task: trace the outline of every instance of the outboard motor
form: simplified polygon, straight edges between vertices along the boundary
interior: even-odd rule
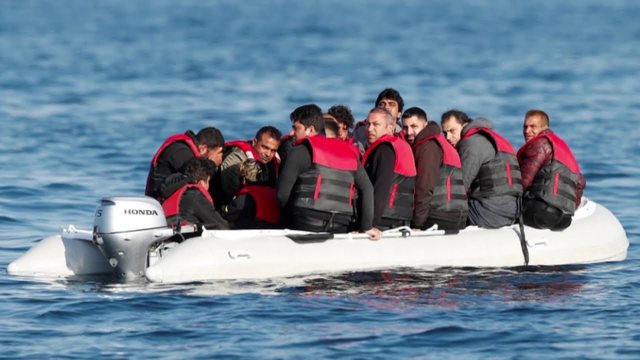
[[[94,241],[115,271],[117,276],[129,280],[143,277],[147,264],[147,254],[150,247],[155,243],[168,239],[174,235],[174,230],[167,225],[163,210],[159,202],[152,198],[144,196],[132,196],[128,197],[111,197],[103,198],[95,213],[94,220]]]

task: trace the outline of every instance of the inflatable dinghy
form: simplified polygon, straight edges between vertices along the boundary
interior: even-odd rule
[[[223,279],[256,279],[336,272],[387,269],[401,267],[431,268],[444,267],[502,267],[583,264],[625,260],[629,243],[625,231],[616,217],[602,205],[585,198],[574,216],[570,227],[562,231],[539,230],[525,226],[524,231],[517,225],[495,229],[469,227],[455,234],[448,234],[435,228],[422,231],[400,228],[384,232],[382,240],[372,241],[364,234],[351,233],[343,234],[318,233],[290,230],[236,230],[214,231],[188,226],[176,229],[168,227],[160,204],[150,197],[110,197],[102,199],[96,210],[93,230],[80,230],[70,226],[60,234],[45,238],[8,266],[7,271],[12,275],[53,278],[84,275],[110,275],[125,280],[146,279],[152,282],[179,283]]]

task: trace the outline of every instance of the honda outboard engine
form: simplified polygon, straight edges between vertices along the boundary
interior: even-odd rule
[[[159,202],[152,198],[144,196],[133,196],[129,197],[111,197],[103,198],[95,213],[94,220],[94,241],[116,272],[117,276],[128,280],[142,277],[147,266],[147,254],[149,249],[153,244],[169,238],[174,235],[174,230],[168,227],[163,210]]]

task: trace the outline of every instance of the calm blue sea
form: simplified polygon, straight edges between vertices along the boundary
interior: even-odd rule
[[[640,359],[640,275],[638,242],[640,238],[640,130],[640,4],[636,1],[362,1],[38,1],[0,0],[0,358],[355,358]],[[69,224],[90,229],[94,209],[101,196],[142,194],[150,158],[161,142],[172,133],[209,126],[220,127],[227,139],[251,137],[260,125],[271,124],[288,131],[288,114],[299,105],[313,101],[325,109],[340,102],[351,106],[357,118],[364,118],[379,91],[389,86],[400,90],[407,106],[423,107],[433,120],[452,107],[494,120],[498,130],[520,147],[523,113],[536,106],[550,113],[553,128],[570,143],[588,180],[586,195],[608,207],[622,221],[631,243],[627,261],[618,263],[539,269],[529,271],[462,269],[423,271],[402,269],[256,282],[220,282],[174,286],[115,283],[102,279],[37,280],[6,275],[6,266],[42,238]]]

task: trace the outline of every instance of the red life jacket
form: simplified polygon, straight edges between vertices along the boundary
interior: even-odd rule
[[[170,145],[178,141],[181,141],[188,145],[194,154],[195,157],[199,157],[200,153],[198,147],[190,136],[186,134],[175,134],[166,139],[164,143],[160,147],[157,151],[152,160],[151,163],[153,166],[157,165],[157,161],[160,156],[165,149]]]
[[[480,127],[471,129],[464,134],[461,141],[479,133],[487,137],[495,148],[496,152],[494,159],[482,164],[476,177],[470,186],[469,193],[469,198],[486,198],[503,195],[522,196],[522,189],[520,169],[515,153],[514,149],[510,142],[496,132],[488,128]]]
[[[249,185],[244,187],[239,191],[238,195],[246,194],[252,197],[256,204],[256,214],[255,216],[256,220],[260,220],[275,225],[279,224],[280,218],[280,209],[278,205],[276,189],[270,186],[258,185]]]
[[[157,197],[158,195],[154,193],[154,189],[152,189],[152,183],[154,180],[157,164],[159,158],[167,147],[177,142],[183,142],[191,149],[193,153],[196,158],[200,156],[200,153],[198,147],[193,140],[192,137],[184,133],[182,134],[177,134],[173,135],[166,139],[157,151],[152,159],[149,174],[147,179],[145,191],[145,195],[153,197]]]
[[[545,137],[551,145],[553,150],[552,160],[542,166],[536,175],[530,187],[525,190],[524,199],[540,199],[550,205],[555,207],[566,214],[573,215],[576,207],[577,187],[579,180],[580,169],[578,163],[567,144],[563,140],[550,130],[547,130],[532,139],[523,146],[518,152],[518,159],[523,154],[528,143],[541,137]]]
[[[190,188],[197,188],[211,203],[213,206],[213,200],[210,195],[207,189],[203,186],[199,184],[187,184],[182,187],[176,191],[164,201],[162,205],[165,216],[167,219],[168,223],[172,223],[175,218],[180,214],[180,203],[183,195],[186,190]]]
[[[344,141],[350,145],[350,148],[355,155],[359,162],[360,160],[362,155],[354,138],[352,137],[350,137],[345,140]]]
[[[389,143],[393,148],[395,155],[394,170],[392,184],[389,201],[382,214],[383,218],[406,220],[411,220],[413,213],[413,207],[416,171],[415,162],[412,150],[407,142],[393,135],[383,135],[375,142],[368,147],[362,159],[362,163],[366,166],[369,157],[379,145]]]
[[[447,214],[468,214],[468,205],[466,191],[463,182],[463,177],[461,161],[457,151],[445,138],[441,133],[429,136],[414,143],[413,148],[415,152],[420,145],[432,140],[439,146],[443,153],[437,185],[433,191],[433,195],[429,207],[429,211],[430,217],[447,217]]]
[[[225,147],[229,148],[233,147],[237,147],[242,150],[249,159],[254,159],[257,161],[262,162],[260,155],[253,147],[250,140],[236,140],[225,143]],[[280,162],[280,158],[277,152],[272,160],[276,170],[278,169]]]
[[[298,179],[292,192],[291,203],[293,207],[310,209],[331,214],[341,214],[349,216],[354,216],[353,201],[356,195],[355,180],[355,174],[358,168],[358,160],[351,145],[342,140],[335,138],[328,138],[321,136],[311,136],[298,141],[297,146],[305,143],[311,148],[312,165],[308,171],[298,175]]]

